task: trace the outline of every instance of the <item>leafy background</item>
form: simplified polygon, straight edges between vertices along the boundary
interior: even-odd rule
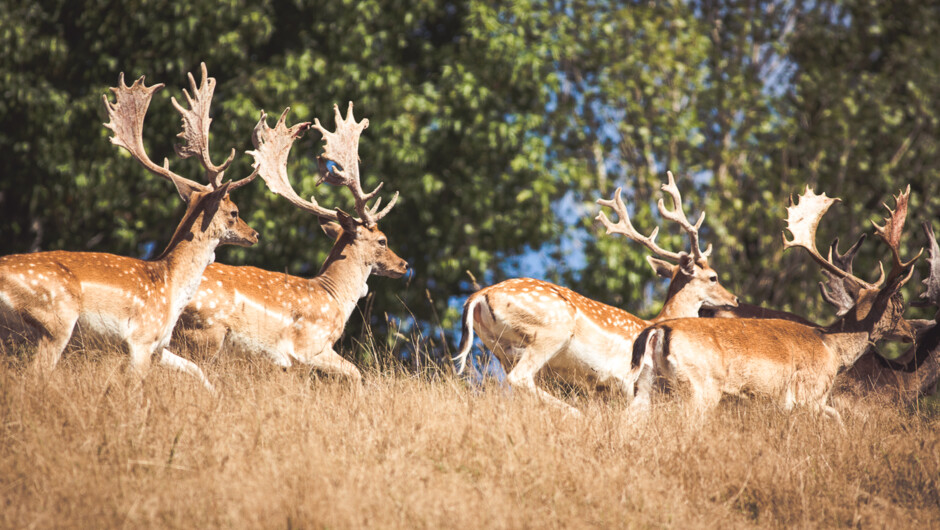
[[[217,161],[233,146],[244,153],[261,108],[274,116],[290,105],[289,123],[317,118],[332,129],[332,104],[355,100],[357,116],[370,119],[360,150],[365,187],[381,182],[401,193],[400,205],[381,223],[394,249],[415,267],[408,280],[372,279],[371,324],[423,331],[431,348],[444,349],[436,328],[454,332],[462,298],[474,290],[466,270],[486,285],[515,275],[540,276],[647,317],[657,310],[663,287],[647,267],[641,246],[599,234],[592,224],[597,200],[623,185],[637,226],[648,232],[659,221],[653,205],[667,168],[678,174],[688,212],[707,211],[705,240],[716,246],[712,263],[725,285],[745,299],[825,321],[833,317],[816,292],[817,270],[799,252],[784,253],[780,240],[787,197],[808,184],[844,200],[822,223],[819,247],[837,235],[847,244],[884,211],[879,204],[909,182],[913,191],[907,245],[912,251],[925,243],[916,223],[935,220],[940,211],[938,129],[940,110],[940,3],[933,1],[697,1],[681,2],[275,1],[61,0],[0,5],[0,254],[57,249],[104,251],[145,257],[167,241],[184,209],[173,190],[109,143],[101,97],[121,73],[167,84],[151,106],[144,135],[152,159],[168,156],[175,171],[200,179],[196,162],[175,160],[172,149],[180,119],[167,101],[187,86],[186,75],[204,60],[218,83],[214,101],[211,149]],[[314,220],[266,191],[259,181],[235,196],[247,221],[263,234],[255,249],[224,249],[218,260],[312,276],[330,247]],[[352,206],[347,193],[313,185],[320,140],[314,132],[295,145],[289,168],[297,191],[329,205]],[[869,242],[856,263],[861,275],[874,270],[886,247]],[[251,158],[240,153],[228,174],[247,175]],[[673,247],[684,244],[672,227],[660,239]]]

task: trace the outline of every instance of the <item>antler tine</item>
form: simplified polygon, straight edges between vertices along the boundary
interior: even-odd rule
[[[928,263],[930,267],[930,272],[928,277],[922,280],[927,289],[919,297],[930,304],[940,307],[940,249],[932,226],[929,222],[925,221],[922,225],[923,230],[929,241],[928,254]]]
[[[831,243],[827,259],[832,262],[841,269],[849,273],[853,273],[854,260],[858,253],[862,244],[867,238],[867,234],[862,233],[855,243],[844,253],[840,253],[838,249],[839,239],[837,236]]]
[[[826,282],[820,281],[818,284],[821,294],[824,300],[836,308],[836,315],[839,317],[844,316],[856,304],[856,297],[849,290],[845,284],[846,280],[839,278],[823,269],[822,274],[827,278]]]
[[[692,226],[683,210],[681,196],[671,171],[667,171],[668,183],[661,186],[661,190],[666,193],[672,198],[674,205],[674,210],[671,211],[666,208],[663,198],[658,201],[658,208],[661,214],[664,218],[678,223],[682,228],[689,235],[691,248],[693,256],[696,260],[707,260],[712,250],[711,244],[704,252],[700,249],[699,230],[705,219],[705,212],[702,212],[697,222]]]
[[[645,246],[655,254],[661,257],[675,261],[680,260],[680,254],[667,251],[658,246],[654,241],[659,231],[658,227],[654,228],[649,236],[644,236],[634,228],[631,222],[624,203],[621,197],[622,188],[618,187],[615,191],[612,200],[598,199],[597,204],[612,208],[619,218],[616,224],[612,223],[603,211],[599,212],[595,219],[605,226],[607,234],[621,234]]]
[[[187,202],[194,191],[206,191],[207,187],[183,177],[169,170],[167,159],[162,167],[153,162],[147,154],[142,142],[142,129],[146,114],[154,94],[165,86],[161,83],[149,87],[145,86],[145,77],[141,76],[129,88],[124,82],[124,73],[120,73],[118,86],[109,88],[115,95],[115,103],[110,102],[107,95],[102,96],[110,121],[104,125],[115,134],[109,139],[113,144],[125,149],[142,165],[152,173],[173,182],[183,200]]]
[[[224,172],[233,162],[236,152],[233,147],[228,158],[220,165],[216,166],[211,162],[208,145],[209,141],[209,130],[212,120],[209,116],[209,111],[216,83],[215,78],[208,77],[206,64],[202,61],[201,66],[202,81],[198,87],[192,73],[187,73],[192,93],[192,97],[184,88],[183,91],[189,110],[181,106],[174,96],[170,101],[180,114],[183,122],[182,130],[177,136],[183,139],[183,144],[174,146],[178,156],[184,159],[193,156],[197,156],[207,172],[207,177],[211,185],[216,188],[220,187]]]
[[[361,184],[359,166],[358,146],[361,132],[369,126],[369,119],[364,119],[356,123],[353,113],[353,104],[350,100],[345,120],[341,115],[338,105],[334,105],[334,114],[336,125],[336,132],[328,132],[316,118],[313,127],[321,133],[325,142],[324,151],[319,164],[320,178],[319,183],[324,181],[330,184],[347,186],[353,194],[355,201],[355,208],[363,223],[373,227],[377,221],[386,215],[397,200],[393,199],[385,209],[377,216],[376,211],[378,205],[370,209],[367,204],[382,188],[382,182],[369,193],[364,193]],[[331,161],[338,166],[331,169],[327,167],[326,160]]]
[[[381,203],[381,198],[377,199],[376,203],[371,210],[373,217],[376,222],[380,220],[385,217],[388,213],[395,205],[399,197],[399,192],[396,191],[391,199],[384,209],[376,213]]]
[[[838,317],[844,316],[856,303],[858,294],[857,289],[853,289],[853,283],[842,278],[836,276],[826,270],[822,270],[823,275],[827,278],[827,282],[819,282],[820,291],[825,301],[836,307]],[[863,233],[856,242],[842,255],[838,250],[839,238],[835,238],[831,244],[827,260],[831,262],[839,268],[851,274],[853,270],[853,262],[863,242],[868,236]]]
[[[308,202],[298,196],[290,184],[287,173],[287,161],[293,142],[311,127],[309,122],[298,123],[289,128],[286,125],[286,116],[291,108],[287,107],[273,129],[267,125],[267,114],[263,111],[251,137],[256,150],[246,152],[255,158],[255,174],[260,175],[270,190],[286,199],[297,207],[325,219],[338,220],[338,216],[335,210],[329,210],[319,205],[313,197]]]
[[[899,195],[895,196],[896,207],[893,211],[885,202],[884,206],[890,214],[884,219],[884,226],[872,221],[875,230],[875,234],[882,238],[889,246],[892,252],[893,264],[889,277],[893,278],[916,261],[922,253],[922,248],[913,259],[905,263],[900,259],[900,240],[906,220],[909,202],[910,190],[909,184],[904,191],[899,192]]]
[[[877,286],[864,281],[850,273],[841,269],[835,264],[821,256],[816,248],[815,239],[817,228],[821,219],[833,204],[841,199],[827,197],[825,193],[817,196],[810,187],[806,186],[804,194],[798,197],[798,202],[795,204],[791,196],[790,204],[787,208],[787,228],[793,236],[793,240],[788,240],[785,233],[782,234],[785,249],[793,247],[801,247],[809,253],[813,259],[827,271],[839,278],[848,279],[867,289],[875,289]]]

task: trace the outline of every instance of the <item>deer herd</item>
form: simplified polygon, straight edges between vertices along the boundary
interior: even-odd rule
[[[263,110],[252,134],[253,171],[242,179],[225,181],[224,174],[236,157],[235,148],[220,166],[209,159],[210,107],[216,83],[202,63],[200,84],[189,74],[191,94],[184,89],[185,106],[170,98],[182,121],[181,144],[174,147],[179,158],[197,157],[208,185],[192,181],[150,159],[143,145],[143,124],[153,96],[164,84],[146,86],[142,77],[128,87],[121,75],[112,100],[103,96],[112,141],[150,172],[172,182],[188,208],[164,251],[149,262],[105,253],[54,251],[0,257],[0,338],[6,343],[35,345],[33,367],[43,375],[53,369],[70,341],[90,336],[122,345],[129,353],[131,371],[143,378],[153,357],[161,364],[192,375],[213,393],[213,386],[198,365],[177,353],[196,346],[215,355],[230,351],[259,354],[285,369],[295,362],[359,383],[361,372],[333,349],[373,274],[396,278],[408,273],[408,263],[392,251],[378,224],[398,202],[396,192],[382,209],[381,184],[366,194],[360,182],[358,145],[369,120],[355,121],[351,102],[344,118],[336,106],[333,133],[316,121],[286,126],[287,108],[272,129]],[[853,274],[853,261],[865,236],[842,255],[836,238],[825,258],[816,248],[816,232],[823,216],[838,200],[808,188],[787,209],[784,249],[799,247],[819,266],[827,281],[819,283],[822,298],[836,308],[836,320],[824,326],[794,314],[742,303],[721,284],[709,261],[711,246],[702,251],[699,234],[706,214],[690,223],[673,174],[661,189],[673,205],[658,200],[660,218],[676,223],[688,237],[689,250],[669,251],[656,244],[658,226],[646,237],[632,225],[621,189],[599,204],[616,214],[616,224],[602,211],[596,218],[609,234],[619,234],[649,249],[648,263],[669,285],[661,312],[650,320],[590,299],[564,287],[536,279],[510,279],[472,293],[464,307],[461,340],[456,360],[458,374],[466,369],[476,335],[503,366],[509,386],[577,416],[578,411],[537,384],[547,372],[566,384],[608,389],[624,397],[630,418],[645,417],[658,395],[674,396],[701,414],[715,407],[724,395],[762,394],[786,409],[805,405],[839,422],[841,416],[828,402],[837,376],[841,373],[871,390],[891,390],[904,400],[920,396],[940,379],[940,312],[934,320],[907,320],[900,288],[911,278],[920,253],[905,261],[901,245],[911,188],[901,191],[874,234],[890,249],[891,269],[872,284]],[[308,279],[260,269],[213,263],[219,244],[253,246],[260,236],[242,220],[230,193],[260,177],[270,191],[314,216],[334,244],[318,275]],[[325,143],[318,161],[318,182],[347,188],[353,197],[355,216],[298,196],[290,182],[286,165],[293,143],[312,128],[319,132]],[[940,251],[932,227],[925,222],[929,268],[920,304],[940,307]],[[913,343],[899,359],[885,360],[872,346],[880,340]]]

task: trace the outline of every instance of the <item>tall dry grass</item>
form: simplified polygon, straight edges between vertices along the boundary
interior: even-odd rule
[[[85,355],[81,352],[68,356],[47,380],[32,375],[23,356],[0,356],[0,527],[209,527],[452,528],[848,526],[871,527],[940,527],[940,421],[936,414],[866,398],[843,397],[837,405],[845,418],[845,429],[803,411],[786,414],[761,401],[730,402],[700,425],[689,425],[684,411],[669,402],[657,408],[647,423],[631,426],[623,422],[621,402],[600,397],[571,398],[586,414],[572,419],[526,396],[515,395],[496,384],[476,389],[446,374],[416,376],[393,370],[366,372],[362,388],[292,370],[285,373],[258,360],[228,357],[205,362],[207,373],[221,391],[215,398],[187,377],[155,367],[141,385],[125,375],[126,358],[118,354]]]

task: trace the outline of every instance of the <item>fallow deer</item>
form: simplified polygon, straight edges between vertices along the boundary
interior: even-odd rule
[[[917,337],[914,345],[895,360],[886,359],[870,348],[850,369],[845,371],[843,376],[858,383],[867,390],[886,393],[905,402],[912,401],[933,389],[940,380],[940,311],[933,319],[924,321],[909,320],[917,330]],[[924,222],[923,229],[929,243],[928,251],[930,272],[924,283],[928,289],[921,294],[922,302],[911,304],[916,305],[940,307],[940,247],[930,223]]]
[[[630,381],[630,356],[634,339],[649,324],[673,318],[696,316],[702,306],[736,305],[738,300],[719,283],[717,274],[706,262],[712,246],[702,252],[699,242],[699,230],[705,218],[704,212],[693,226],[686,217],[673,175],[668,172],[668,183],[660,187],[673,200],[674,210],[668,210],[661,198],[657,206],[663,218],[676,222],[689,236],[692,253],[666,251],[654,243],[659,227],[645,237],[633,227],[618,187],[612,200],[597,200],[600,205],[612,208],[619,218],[618,224],[612,223],[602,211],[596,219],[605,226],[607,234],[621,234],[647,247],[654,254],[676,264],[649,256],[647,260],[656,273],[671,280],[665,304],[657,316],[648,321],[622,310],[590,299],[563,287],[539,280],[524,278],[507,280],[476,292],[468,298],[463,311],[463,335],[457,357],[459,373],[463,371],[472,345],[474,331],[499,360],[507,374],[507,380],[512,387],[532,392],[548,403],[576,414],[575,409],[536,386],[535,377],[546,366],[563,381],[574,383],[587,380],[599,385],[610,385],[621,391],[632,393]]]
[[[126,345],[133,370],[143,375],[152,355],[161,351],[161,363],[205,380],[194,364],[164,349],[179,315],[196,291],[206,266],[213,261],[215,248],[222,243],[249,246],[257,242],[258,234],[239,218],[237,206],[229,199],[229,193],[253,180],[258,172],[240,180],[223,183],[224,173],[234,159],[235,149],[223,164],[217,166],[211,162],[208,149],[210,119],[208,115],[216,81],[208,76],[203,62],[201,85],[197,86],[191,73],[189,78],[193,95],[183,91],[189,108],[184,108],[173,98],[172,103],[182,118],[182,145],[175,146],[179,158],[197,157],[206,171],[208,186],[187,179],[170,170],[168,160],[161,166],[151,161],[144,148],[142,134],[144,119],[154,93],[163,88],[163,83],[145,87],[143,75],[128,88],[121,73],[118,86],[110,89],[117,99],[114,103],[103,97],[110,121],[105,126],[113,132],[112,143],[125,149],[150,172],[173,183],[188,207],[165,251],[150,261],[102,253],[53,251],[0,257],[0,313],[6,337],[37,339],[34,365],[43,371],[53,370],[75,330]]]
[[[884,393],[903,402],[909,402],[932,390],[940,379],[940,313],[932,320],[908,320],[916,332],[915,344],[896,359],[888,359],[882,356],[875,347],[871,347],[850,367],[841,372],[840,377],[854,382],[866,391]],[[699,316],[725,318],[774,318],[794,321],[811,326],[820,325],[795,314],[742,303],[737,306],[702,310]],[[837,309],[837,317],[846,314],[854,305],[857,293],[852,283],[822,270],[828,281],[819,283],[820,290],[825,300]],[[932,228],[926,221],[922,226],[930,245],[929,250],[930,275],[924,281],[928,289],[921,295],[922,301],[910,304],[925,306],[931,305],[940,307],[940,251]],[[830,245],[829,260],[841,269],[852,273],[854,259],[867,235],[863,234],[844,255],[838,251],[838,237]]]
[[[839,412],[827,404],[835,377],[841,368],[852,365],[866,350],[870,343],[883,339],[914,340],[914,330],[903,317],[904,304],[897,290],[910,278],[915,258],[907,263],[901,262],[899,245],[908,206],[909,188],[896,197],[897,205],[887,218],[884,226],[875,225],[875,231],[891,248],[894,265],[885,285],[884,276],[874,284],[863,281],[819,254],[815,244],[815,234],[821,218],[837,199],[815,194],[808,187],[798,203],[788,206],[787,228],[793,236],[793,240],[784,239],[785,248],[801,247],[830,274],[847,282],[848,292],[854,293],[852,305],[832,325],[825,327],[808,326],[789,320],[767,319],[680,319],[649,326],[635,342],[632,361],[636,379],[636,396],[630,408],[632,413],[648,411],[655,380],[660,377],[673,386],[684,386],[692,405],[702,413],[715,407],[724,394],[754,393],[773,397],[786,409],[808,404],[840,422]]]
[[[288,129],[285,124],[286,110],[273,129],[260,124],[256,136],[256,150],[250,153],[256,158],[260,175],[270,189],[297,207],[318,217],[324,230],[335,242],[318,275],[310,279],[254,268],[214,264],[206,269],[199,291],[185,310],[176,331],[176,337],[216,355],[224,347],[265,355],[282,367],[290,367],[293,360],[328,373],[338,374],[357,381],[361,379],[360,371],[333,349],[359,299],[368,293],[367,279],[372,274],[397,278],[407,273],[407,263],[388,247],[387,238],[376,225],[397,202],[397,192],[384,210],[378,211],[381,198],[370,208],[367,204],[380,190],[382,182],[371,193],[364,193],[360,183],[358,148],[360,134],[369,124],[367,119],[356,123],[351,101],[345,121],[335,105],[336,132],[328,132],[316,119],[314,126],[323,136],[326,144],[319,163],[321,181],[347,187],[353,194],[358,219],[338,209],[330,210],[319,205],[313,197],[309,202],[300,198],[291,187],[285,167],[291,145],[310,124],[298,124]]]

